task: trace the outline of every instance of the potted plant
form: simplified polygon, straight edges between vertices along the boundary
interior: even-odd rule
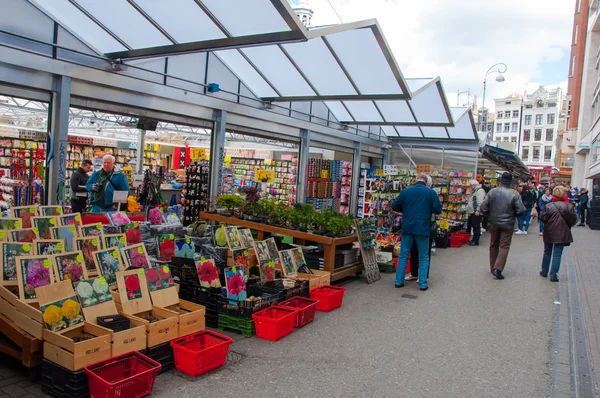
[[[258,222],[266,222],[269,216],[275,207],[276,205],[276,201],[267,197],[261,199],[255,204],[257,205],[256,212],[257,210],[256,216]]]
[[[228,209],[226,215],[233,216],[235,213],[235,209],[240,207],[244,205],[244,200],[240,196],[233,194],[225,194],[217,197],[216,202],[217,207],[224,208]]]
[[[351,216],[339,213],[333,213],[331,217],[327,223],[327,236],[338,237],[348,235],[351,231],[353,223],[353,217]]]
[[[310,204],[299,204],[295,204],[291,214],[292,226],[297,228],[301,231],[306,232],[312,225],[315,212],[313,208]]]
[[[240,191],[244,196],[245,204],[244,209],[244,216],[248,219],[253,220],[255,215],[257,211],[257,203],[261,198],[259,191],[257,186],[246,186]]]
[[[320,235],[324,235],[328,232],[327,227],[329,221],[333,215],[332,211],[328,209],[325,209],[319,212],[315,212],[313,219],[313,232]]]
[[[281,201],[276,203],[274,207],[271,211],[269,215],[268,220],[269,224],[279,226],[285,225],[287,223],[289,216],[291,212],[291,208],[285,202],[281,202]]]

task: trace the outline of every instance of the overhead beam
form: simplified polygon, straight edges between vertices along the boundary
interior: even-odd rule
[[[54,87],[52,97],[50,117],[51,117],[50,129],[47,140],[46,159],[46,184],[47,190],[46,194],[47,198],[45,202],[49,205],[62,205],[65,200],[65,189],[67,177],[67,157],[69,114],[71,90],[71,78],[64,76],[55,76],[54,81]]]

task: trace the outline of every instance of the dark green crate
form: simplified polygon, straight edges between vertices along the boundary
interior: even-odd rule
[[[243,336],[248,337],[255,335],[254,322],[252,319],[241,318],[223,314],[218,314],[218,326],[219,330],[231,329],[240,332]]]
[[[395,273],[394,264],[393,262],[390,262],[386,263],[378,263],[378,265],[380,272],[385,273]]]

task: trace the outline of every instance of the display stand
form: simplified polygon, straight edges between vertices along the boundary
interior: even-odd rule
[[[335,254],[337,246],[353,243],[357,241],[357,237],[355,235],[339,238],[333,238],[301,231],[283,228],[239,219],[201,211],[200,216],[202,220],[219,222],[220,223],[234,225],[255,230],[259,233],[257,240],[261,241],[266,239],[268,234],[274,233],[295,238],[302,242],[314,242],[323,245],[324,249],[324,271],[330,272],[332,282],[355,274],[363,269],[361,261],[350,264],[346,264],[341,268],[335,269]]]
[[[374,247],[369,247],[372,240],[370,234],[366,235],[363,231],[363,226],[360,220],[354,220],[355,230],[356,228],[356,234],[359,240],[362,259],[368,283],[372,283],[381,279],[380,271],[378,265],[375,252]]]

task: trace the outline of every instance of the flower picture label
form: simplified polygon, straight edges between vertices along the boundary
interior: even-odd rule
[[[23,245],[23,249],[26,251],[30,251],[31,249],[31,248],[30,244],[27,243]]]
[[[33,227],[32,230],[37,236],[39,233],[39,229],[37,227]]]
[[[243,269],[233,267],[224,269],[227,292],[227,297],[231,299],[242,301],[246,300],[246,285],[244,279],[244,274]]]
[[[128,300],[134,300],[138,299],[142,297],[140,282],[138,275],[133,274],[125,277],[124,279],[126,290]],[[143,276],[144,270],[140,270],[141,276]]]
[[[144,252],[143,246],[142,248],[141,246],[137,248],[137,251],[139,254],[143,254]]]
[[[97,230],[102,230],[102,228],[103,228],[101,224],[97,224],[96,227]]]
[[[63,208],[59,207],[56,209],[56,213],[58,214],[62,214],[62,209]]]
[[[126,244],[126,238],[123,236],[119,238],[119,240],[122,244]]]
[[[83,262],[84,259],[82,254],[78,254],[76,258],[77,261],[79,262]]]
[[[61,251],[61,253],[64,249],[64,244],[62,243],[57,243],[56,246],[57,250]]]
[[[118,252],[114,251],[113,250],[112,255],[116,260],[118,257]]]
[[[84,308],[96,305],[113,299],[109,290],[109,285],[104,277],[99,277],[85,280],[82,279],[78,282],[74,283],[75,290],[79,298],[81,303]]]
[[[49,220],[49,222],[51,225],[55,225],[56,224],[56,220],[52,218],[52,219]]]
[[[76,297],[73,296],[68,298],[49,303],[41,306],[42,318],[47,329],[56,332],[65,329],[83,322],[84,318],[79,304]]]
[[[16,226],[14,227],[19,229],[22,228],[22,225],[21,221],[15,221],[14,225]]]
[[[98,241],[97,239],[93,239],[92,241],[92,245],[95,247],[99,246],[98,245]]]
[[[30,210],[31,213],[35,214],[36,212],[36,208],[35,206],[31,206],[29,210]]]
[[[78,214],[76,215],[75,215],[74,219],[78,222],[82,221],[81,220],[81,216]]]
[[[50,260],[43,260],[43,266],[46,268],[50,268],[51,264]]]
[[[76,228],[75,225],[70,225],[69,230],[72,232],[76,232]]]

